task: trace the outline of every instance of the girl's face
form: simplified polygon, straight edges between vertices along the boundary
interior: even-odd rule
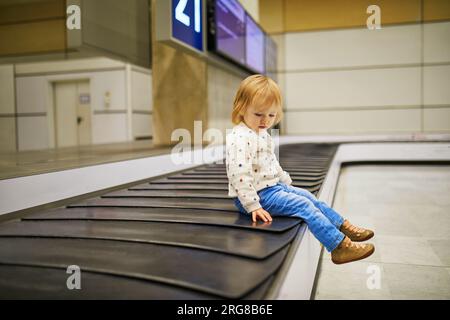
[[[277,110],[276,106],[271,106],[273,107],[263,109],[254,107],[255,106],[249,106],[244,114],[243,119],[244,123],[251,129],[257,133],[261,131],[266,130],[271,127],[274,123],[277,114]]]

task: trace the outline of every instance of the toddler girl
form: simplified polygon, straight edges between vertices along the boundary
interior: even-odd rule
[[[274,153],[274,144],[271,137],[266,130],[280,121],[282,116],[282,104],[280,91],[276,83],[269,78],[262,75],[254,75],[244,79],[241,83],[235,98],[232,114],[232,121],[235,125],[232,131],[226,138],[226,166],[229,183],[229,196],[234,197],[234,203],[241,213],[251,214],[254,225],[258,218],[269,224],[273,216],[280,216],[297,217],[304,220],[313,234],[325,247],[331,253],[333,263],[340,264],[363,259],[371,255],[374,251],[374,246],[370,244],[355,244],[369,239],[374,235],[373,231],[354,226],[324,202],[319,200],[307,190],[291,186],[292,181],[288,173],[282,169]]]

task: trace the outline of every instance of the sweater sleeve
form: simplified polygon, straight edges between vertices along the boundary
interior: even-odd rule
[[[290,173],[288,173],[282,169],[282,168],[279,164],[277,160],[276,162],[277,172],[281,182],[287,185],[291,185],[292,184],[292,180],[289,174]]]
[[[274,153],[274,149],[275,149],[274,143],[272,138],[269,134],[269,138],[271,146],[271,150],[275,159],[275,165],[278,177],[279,177],[280,181],[281,182],[287,185],[291,185],[292,184],[292,180],[288,172],[284,171],[280,165]]]
[[[234,188],[242,205],[247,212],[250,213],[259,208],[261,208],[259,201],[260,199],[254,186],[254,178],[252,172],[252,163],[256,150],[256,141],[253,141],[249,136],[240,136],[235,133],[230,133],[226,139],[226,148],[227,152],[226,156],[227,168],[227,175],[232,188]]]

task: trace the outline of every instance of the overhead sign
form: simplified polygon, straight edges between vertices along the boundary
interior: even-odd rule
[[[180,47],[199,53],[204,53],[205,48],[204,27],[204,0],[156,0],[156,37],[157,41],[161,41],[173,46]]]

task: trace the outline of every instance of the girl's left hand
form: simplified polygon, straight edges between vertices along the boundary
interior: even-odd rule
[[[272,220],[272,218],[268,212],[262,208],[260,208],[258,209],[253,211],[252,214],[252,218],[253,222],[256,222],[258,217],[265,222],[271,222]]]

